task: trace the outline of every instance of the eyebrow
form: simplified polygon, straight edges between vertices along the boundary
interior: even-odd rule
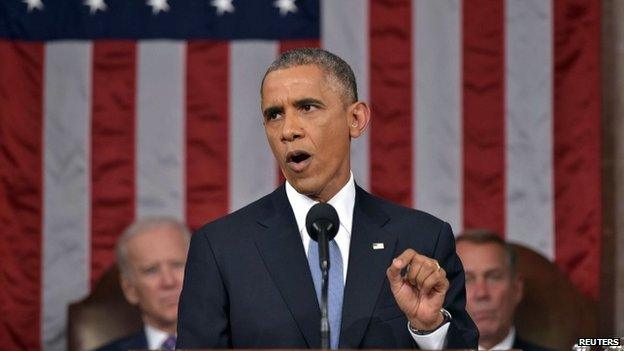
[[[322,101],[314,98],[301,98],[303,99],[296,100],[293,104],[296,108],[300,108],[307,105],[314,105],[322,107],[326,106]],[[270,106],[263,110],[263,116],[266,117],[273,114],[284,113],[284,107],[280,105],[281,106]]]
[[[478,272],[467,270],[465,270],[465,273],[468,274],[472,274],[476,275],[481,274],[485,275],[495,273],[504,273],[507,271],[503,268],[491,268],[493,269],[488,269],[482,272]]]
[[[300,108],[307,105],[317,105],[325,108],[325,104],[321,101],[317,99],[313,98],[302,98],[304,99],[297,100],[294,102],[294,106],[298,108]]]

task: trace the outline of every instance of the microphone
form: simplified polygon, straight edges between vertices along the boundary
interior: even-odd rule
[[[306,217],[306,228],[311,239],[318,243],[319,262],[321,273],[321,297],[320,301],[321,317],[320,323],[321,341],[321,349],[330,349],[330,330],[328,314],[328,277],[330,265],[329,243],[337,234],[339,227],[339,218],[335,209],[330,205],[326,203],[316,203],[309,211]]]
[[[339,227],[339,218],[337,212],[330,204],[324,203],[316,203],[309,211],[306,217],[306,228],[311,239],[317,242],[319,246],[319,262],[321,270],[329,270],[329,253],[328,244],[337,234]]]

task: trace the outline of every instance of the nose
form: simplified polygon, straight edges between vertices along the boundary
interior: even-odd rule
[[[489,288],[487,283],[485,279],[483,278],[477,278],[473,284],[473,294],[474,298],[479,300],[488,299],[490,294],[489,293]]]
[[[167,267],[162,270],[161,275],[161,282],[162,286],[166,287],[170,287],[175,286],[178,282],[178,280],[174,270],[169,267]]]
[[[304,136],[304,132],[299,116],[295,113],[287,112],[284,117],[282,128],[282,141],[290,142],[296,140]]]

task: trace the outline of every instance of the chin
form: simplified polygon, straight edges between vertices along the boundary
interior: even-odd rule
[[[162,316],[161,314],[160,319],[163,323],[164,324],[175,324],[177,321],[177,313],[168,313],[163,315]]]
[[[315,188],[314,184],[310,184],[311,182],[304,178],[299,178],[291,177],[289,180],[290,184],[295,188],[295,190],[301,194],[308,195],[312,195],[316,193],[317,192]]]
[[[485,325],[481,324],[481,326],[477,325],[477,328],[482,336],[489,336],[496,335],[499,333],[499,329],[501,329],[494,325],[488,324],[490,325]]]

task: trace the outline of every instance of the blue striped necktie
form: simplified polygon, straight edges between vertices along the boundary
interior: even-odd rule
[[[170,351],[175,349],[176,340],[176,336],[174,335],[169,335],[162,344],[161,349],[164,350]]]
[[[343,300],[344,287],[343,274],[343,265],[340,250],[335,240],[331,240],[329,244],[330,258],[330,266],[328,288],[328,313],[330,328],[330,345],[333,350],[338,348],[341,324],[341,319]],[[316,292],[317,298],[320,305],[321,291],[321,271],[319,265],[318,246],[317,242],[310,240],[308,251],[308,260]]]

